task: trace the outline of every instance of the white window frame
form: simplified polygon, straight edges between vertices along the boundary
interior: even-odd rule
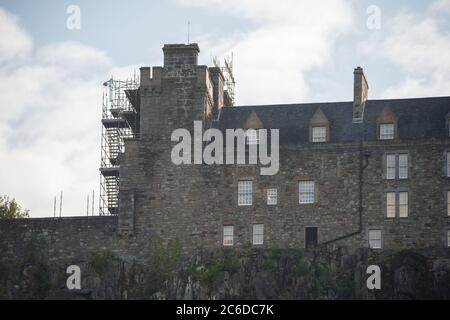
[[[252,237],[252,244],[255,245],[263,245],[264,243],[264,224],[253,224]]]
[[[450,247],[450,230],[447,230],[447,247]]]
[[[385,204],[385,214],[388,219],[399,217],[400,218],[409,218],[409,207],[410,209],[409,200],[409,190],[397,190],[395,191],[386,191],[385,194],[386,194],[385,199],[386,200]]]
[[[401,218],[407,218],[409,215],[409,192],[405,191],[401,191],[399,192],[398,193],[398,205],[399,209],[398,210],[400,219]]]
[[[447,215],[450,216],[450,190],[447,190]]]
[[[267,205],[277,205],[278,199],[277,192],[277,188],[270,188],[268,189],[267,190]]]
[[[325,126],[313,126],[312,129],[312,142],[317,143],[322,142],[326,142],[327,138],[327,127]]]
[[[382,140],[393,140],[395,137],[395,124],[393,123],[381,123],[383,124],[379,124],[379,139]]]
[[[369,229],[368,232],[368,236],[369,248],[374,249],[382,249],[383,245],[383,233],[382,229]]]
[[[398,156],[398,178],[401,179],[408,179],[409,175],[409,154],[407,153],[399,153]]]
[[[252,204],[253,190],[252,185],[253,187],[253,181],[251,180],[241,180],[239,181],[238,182],[238,205],[241,206],[251,206]]]
[[[388,191],[390,192],[386,192],[386,217],[389,218],[395,218],[396,216],[397,201],[396,196],[396,192],[394,191]]]
[[[396,155],[394,154],[387,154],[386,157],[386,179],[390,180],[394,180],[396,177]]]
[[[234,226],[232,225],[226,225],[228,226],[223,226],[223,246],[233,246],[234,244]]]
[[[315,203],[316,199],[315,190],[315,181],[299,181],[298,187],[299,189],[299,204],[310,204]]]
[[[446,176],[449,177],[450,177],[450,151],[446,151]]]
[[[246,143],[249,145],[259,145],[260,143],[260,134],[259,130],[255,129],[249,129],[247,130],[246,131]]]
[[[398,153],[387,153],[385,157],[385,177],[387,180],[404,179],[409,179],[409,154],[406,152],[400,152]]]

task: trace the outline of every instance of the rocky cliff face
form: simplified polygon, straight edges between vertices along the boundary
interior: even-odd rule
[[[83,256],[48,260],[45,253],[31,246],[14,262],[2,261],[0,265],[0,298],[5,299],[432,299],[450,299],[450,250],[412,250],[375,252],[364,248],[351,253],[343,249],[332,250],[318,249],[310,251],[300,250],[255,249],[225,250],[202,252],[190,257],[182,256],[179,244],[175,242],[165,244],[155,241],[145,259],[129,258],[124,259],[107,251],[90,252]],[[378,265],[381,269],[381,290],[368,290],[366,286],[366,270],[368,265]],[[81,270],[81,289],[69,291],[66,286],[68,265],[78,265]]]

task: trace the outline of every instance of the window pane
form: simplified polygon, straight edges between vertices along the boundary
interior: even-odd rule
[[[383,140],[394,139],[394,124],[381,124],[380,127],[380,139]]]
[[[450,230],[448,230],[447,233],[447,246],[450,247]]]
[[[238,205],[252,205],[252,181],[239,181],[238,184]]]
[[[395,175],[396,159],[395,155],[392,155],[390,154],[386,156],[386,179],[395,179]]]
[[[259,130],[253,129],[248,129],[246,132],[247,144],[259,144]]]
[[[326,142],[326,127],[313,127],[312,129],[312,133],[313,137],[312,138],[312,142]]]
[[[234,245],[233,244],[234,226],[224,226],[223,229],[223,245],[228,246]]]
[[[300,182],[299,183],[299,203],[301,204],[314,203],[315,199],[314,181],[302,181]]]
[[[399,178],[402,179],[407,179],[408,177],[408,154],[400,154],[399,157]]]
[[[372,248],[378,248],[378,249],[382,247],[382,234],[381,230],[369,230],[369,247]]]
[[[267,204],[270,205],[276,205],[277,203],[277,189],[267,189]]]
[[[447,177],[450,177],[450,152],[447,152],[447,160],[446,158],[447,166],[446,164],[447,170],[446,169],[447,174]]]
[[[408,217],[408,192],[400,192],[399,195],[399,217]]]
[[[396,216],[395,212],[396,202],[396,196],[395,192],[390,192],[386,193],[386,205],[387,217],[394,217]]]
[[[262,224],[254,224],[253,227],[253,244],[255,245],[259,245],[263,244],[264,234],[264,225]]]
[[[450,217],[450,191],[447,191],[447,213]]]

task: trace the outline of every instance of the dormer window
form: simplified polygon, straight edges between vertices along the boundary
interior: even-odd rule
[[[249,116],[246,121],[243,127],[245,131],[245,141],[247,145],[259,145],[260,143],[260,134],[259,129],[265,128],[264,127],[264,126],[257,114],[253,111]]]
[[[323,126],[312,127],[312,142],[326,142],[327,132],[327,127]]]
[[[246,143],[249,145],[258,145],[260,142],[259,134],[259,130],[251,129],[250,129],[246,131]]]
[[[380,140],[390,140],[394,139],[395,125],[392,123],[385,123],[379,125],[379,136]]]
[[[312,117],[309,124],[309,141],[313,143],[321,143],[330,141],[330,123],[321,108],[318,108]]]
[[[379,115],[376,121],[378,133],[377,134],[379,140],[392,140],[397,138],[398,120],[397,115],[393,112],[389,106],[385,106],[381,113]]]

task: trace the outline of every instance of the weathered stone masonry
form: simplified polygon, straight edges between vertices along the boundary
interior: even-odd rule
[[[299,248],[305,247],[305,226],[318,226],[318,243],[324,243],[351,233],[357,234],[332,243],[338,245],[349,245],[354,248],[368,246],[368,229],[375,228],[382,230],[384,248],[402,248],[435,246],[444,248],[447,244],[447,231],[450,227],[450,218],[447,214],[446,190],[450,187],[449,179],[442,173],[446,162],[445,151],[449,146],[447,115],[450,109],[450,98],[437,98],[390,100],[367,100],[367,81],[361,68],[355,69],[354,102],[266,106],[233,107],[220,105],[225,94],[223,88],[215,85],[219,71],[196,65],[198,50],[197,45],[172,45],[164,47],[165,67],[153,67],[152,79],[147,68],[142,68],[140,93],[141,101],[141,138],[126,142],[126,151],[121,161],[121,172],[119,229],[138,238],[152,231],[166,239],[181,239],[184,247],[190,249],[201,247],[214,248],[222,246],[222,229],[224,225],[234,225],[235,247],[251,245],[253,223],[264,223],[264,247]],[[186,128],[192,132],[194,120],[203,121],[205,130],[212,126],[220,129],[251,128],[280,129],[280,172],[274,176],[260,176],[258,166],[240,165],[174,165],[170,158],[170,151],[174,144],[170,140],[170,133],[177,128]],[[393,190],[407,190],[409,195],[409,214],[407,218],[386,218],[385,192]],[[385,179],[385,154],[400,151],[408,153],[408,179]],[[298,201],[298,183],[302,180],[315,180],[316,203],[300,205]],[[251,206],[237,206],[238,184],[240,180],[253,180],[253,202]],[[395,122],[395,140],[379,141],[379,124]],[[311,143],[312,126],[323,125],[327,127],[327,143]],[[278,188],[278,204],[273,207],[266,204],[266,188]],[[362,177],[362,224],[360,229],[359,213],[360,165],[365,166]]]
[[[48,289],[29,289],[29,266],[37,263],[27,257],[32,252],[48,264],[49,273],[54,272],[52,294],[58,296],[65,287],[65,267],[71,263],[81,264],[88,277],[82,284],[92,289],[90,298],[138,298],[146,296],[141,292],[154,239],[179,241],[182,255],[192,260],[175,270],[170,279],[166,277],[163,288],[153,297],[180,298],[277,298],[351,297],[368,298],[364,285],[365,266],[370,263],[383,263],[392,258],[392,264],[386,265],[392,285],[381,297],[448,297],[448,288],[438,283],[448,283],[448,232],[450,225],[447,203],[450,180],[446,164],[450,149],[449,128],[450,97],[388,100],[367,100],[368,84],[361,68],[355,69],[354,100],[346,102],[234,107],[224,87],[224,78],[219,69],[198,65],[198,45],[164,45],[164,67],[141,67],[140,86],[136,93],[139,98],[139,133],[136,138],[126,140],[125,153],[120,155],[119,216],[52,219],[29,219],[0,222],[0,275],[0,297],[16,297],[37,298],[48,297]],[[274,176],[262,176],[258,165],[174,165],[171,160],[171,131],[183,127],[192,132],[194,121],[202,121],[204,129],[280,129],[280,171]],[[194,266],[207,266],[218,262],[208,257],[208,252],[238,253],[240,264],[213,290],[182,276]],[[350,281],[356,288],[353,296],[335,292],[312,293],[320,278],[315,274],[320,266],[315,263],[317,257],[333,274],[336,281]],[[408,217],[387,218],[386,192],[408,192]],[[408,154],[408,179],[386,179],[387,154]],[[92,273],[92,256],[95,252],[113,254],[108,275],[100,279]],[[238,182],[242,180],[252,180],[252,206],[238,206]],[[299,180],[315,182],[314,204],[299,204]],[[305,251],[305,227],[317,227],[319,249],[326,252]],[[382,250],[368,250],[370,229],[382,230]],[[264,224],[263,245],[252,245],[252,224]],[[233,247],[223,247],[223,226],[235,226]],[[394,140],[380,140],[380,124],[393,124]],[[267,205],[268,188],[277,188],[277,205]],[[314,127],[325,128],[324,142],[313,142]],[[404,293],[402,279],[411,274],[415,283]],[[390,250],[410,249],[400,261]],[[433,287],[422,290],[423,283],[434,283]],[[423,271],[418,272],[413,263],[417,263]],[[343,271],[346,279],[338,277]]]

